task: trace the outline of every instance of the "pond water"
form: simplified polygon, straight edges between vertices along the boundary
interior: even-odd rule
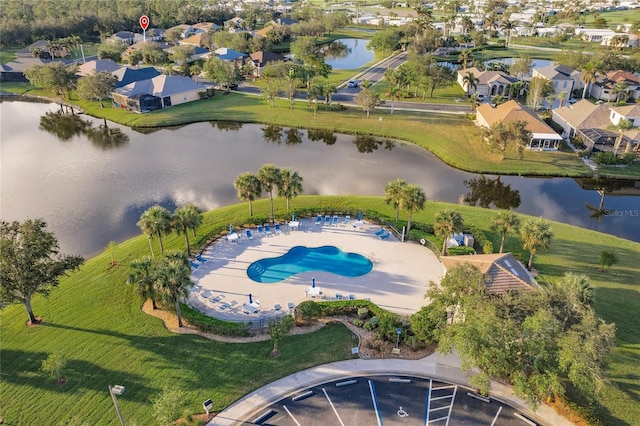
[[[385,186],[391,179],[402,178],[423,188],[429,199],[455,202],[470,190],[463,182],[478,176],[448,167],[428,152],[412,145],[338,134],[309,134],[306,130],[278,132],[265,126],[206,122],[142,133],[111,123],[105,129],[103,121],[80,115],[92,129],[63,128],[50,112],[58,110],[56,105],[19,102],[0,103],[2,122],[0,133],[0,204],[2,221],[42,217],[58,237],[62,252],[89,256],[102,252],[110,240],[120,241],[139,234],[136,224],[141,213],[153,204],[159,203],[172,211],[177,206],[191,201],[207,210],[238,202],[233,182],[241,172],[257,170],[263,164],[272,163],[298,171],[303,178],[304,194],[339,195],[383,195]],[[574,179],[502,177],[501,182],[520,192],[521,203],[517,211],[590,228],[640,241],[639,198],[628,195],[640,193],[640,182],[621,181],[609,187],[602,207],[608,211],[597,221],[589,217],[595,212],[585,208],[585,202],[598,207],[602,197],[594,190],[583,190]],[[601,183],[586,180],[579,183],[586,187],[601,188]]]
[[[330,65],[335,69],[357,69],[374,60],[374,51],[366,49],[370,40],[351,38],[346,38],[337,40],[324,47],[325,57],[325,62]]]

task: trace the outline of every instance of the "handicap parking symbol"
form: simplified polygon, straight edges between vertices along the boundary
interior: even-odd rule
[[[397,415],[400,417],[407,417],[409,416],[407,412],[400,406],[398,412],[397,410]]]

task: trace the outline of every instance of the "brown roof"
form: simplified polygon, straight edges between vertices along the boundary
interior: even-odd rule
[[[527,123],[526,129],[533,133],[542,133],[555,134],[556,132],[548,125],[538,118],[538,116],[527,108],[512,100],[510,100],[495,107],[487,103],[481,105],[476,109],[477,114],[482,116],[489,126],[499,122],[523,121]]]
[[[561,107],[554,110],[552,114],[557,115],[574,128],[576,129],[595,128],[605,128],[611,124],[609,119],[610,111],[610,107],[606,105],[596,105],[586,100],[581,100],[573,105]]]
[[[464,255],[458,256],[445,256],[440,259],[447,270],[459,264],[468,263],[477,267],[489,280],[487,287],[488,291],[495,294],[502,294],[509,290],[521,290],[530,291],[538,288],[539,286],[537,282],[520,262],[514,258],[511,253],[503,253],[499,254]]]
[[[636,85],[640,84],[640,78],[632,73],[625,71],[617,70],[619,71],[612,71],[607,73],[606,76],[607,80],[615,82],[625,81],[630,82]]]
[[[185,44],[197,46],[202,46],[202,41],[201,41],[203,33],[199,33],[186,38],[181,41],[180,44]]]
[[[263,66],[268,63],[275,61],[284,61],[285,57],[282,55],[274,52],[268,51],[259,51],[251,54],[250,56],[253,61],[258,63],[258,65]]]

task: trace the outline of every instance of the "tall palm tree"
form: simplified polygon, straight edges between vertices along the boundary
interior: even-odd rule
[[[591,84],[595,83],[597,80],[597,75],[602,72],[603,66],[602,61],[597,61],[591,60],[582,66],[581,71],[581,77],[582,81],[585,85],[583,91],[582,99],[585,99],[586,95]]]
[[[388,183],[385,188],[385,200],[387,204],[393,203],[396,212],[395,216],[395,220],[398,221],[399,219],[399,212],[402,205],[402,201],[404,197],[405,190],[407,186],[407,181],[400,179],[396,179]]]
[[[250,172],[244,172],[237,177],[234,183],[234,187],[236,188],[238,198],[242,201],[249,201],[249,208],[250,216],[253,216],[252,202],[262,194],[262,186],[260,181],[256,175]]]
[[[617,155],[620,146],[623,140],[625,132],[634,128],[633,121],[626,119],[620,119],[617,125],[615,126],[619,132],[619,136],[616,141],[614,147],[614,154]],[[629,148],[630,141],[627,145]]]
[[[184,252],[171,252],[161,259],[156,268],[156,289],[161,297],[168,302],[174,303],[178,320],[178,326],[182,328],[183,324],[180,307],[180,301],[189,296],[189,289],[194,285],[190,277],[191,273],[188,258]]]
[[[151,299],[153,310],[157,309],[157,304],[156,300],[158,297],[155,286],[155,279],[153,263],[153,258],[146,256],[140,259],[132,261],[130,265],[130,272],[127,279],[127,284],[138,284],[137,292],[144,299]]]
[[[482,100],[479,95],[478,93],[474,93],[469,97],[469,101],[471,105],[471,108],[472,112],[475,112],[478,106],[482,105]]]
[[[479,79],[475,76],[473,72],[469,71],[463,77],[462,82],[463,80],[463,85],[466,89],[467,94],[467,98],[469,98],[471,90],[472,89],[477,89],[477,86],[479,82]]]
[[[611,93],[615,95],[616,97],[616,103],[620,102],[622,99],[622,101],[626,101],[628,94],[629,85],[624,81],[621,81],[616,83],[612,86]]]
[[[303,178],[296,172],[289,169],[281,169],[281,179],[280,183],[278,187],[278,196],[286,198],[286,207],[288,212],[290,208],[290,199],[297,196],[304,191],[302,186]]]
[[[188,203],[176,210],[172,218],[172,226],[179,235],[184,233],[186,242],[187,255],[190,255],[190,245],[188,233],[189,229],[193,229],[195,237],[195,230],[199,227],[202,222],[202,216],[199,208],[193,204]]]
[[[550,223],[542,218],[530,219],[526,221],[521,229],[521,236],[523,240],[523,248],[531,253],[528,263],[528,269],[531,269],[534,256],[538,251],[547,250],[550,245],[553,235]]]
[[[148,235],[152,256],[154,256],[151,240],[154,235],[158,237],[162,255],[164,255],[164,250],[162,236],[170,232],[171,230],[171,215],[168,210],[158,205],[154,205],[141,214],[140,220],[137,222],[137,226],[141,229],[143,233]]]
[[[458,60],[462,63],[462,69],[467,68],[470,62],[473,62],[474,56],[472,50],[468,49],[464,49],[466,50],[462,50],[458,56]]]
[[[437,213],[435,217],[434,231],[437,236],[443,240],[442,256],[446,251],[446,242],[452,237],[455,232],[461,231],[464,224],[463,218],[460,212],[453,210],[447,209]]]
[[[507,235],[516,234],[518,230],[520,222],[518,217],[510,210],[501,210],[498,214],[493,220],[491,228],[501,233],[501,242],[500,246],[499,253],[502,253],[504,248],[504,243]]]
[[[426,195],[422,188],[421,188],[416,185],[407,185],[404,187],[403,196],[401,202],[403,208],[407,211],[408,215],[407,224],[407,229],[406,231],[408,235],[411,228],[411,219],[413,213],[424,209],[425,204],[426,200]]]
[[[274,217],[273,194],[273,188],[279,186],[281,181],[281,176],[280,169],[276,165],[272,164],[265,164],[258,170],[258,174],[257,176],[260,182],[262,187],[265,191],[269,192],[270,197],[271,217],[272,221]]]
[[[397,87],[390,87],[388,91],[387,90],[387,95],[391,98],[392,102],[391,103],[391,107],[390,114],[394,114],[394,105],[395,101],[400,99],[401,95],[401,89]]]
[[[504,20],[501,26],[502,28],[505,32],[506,37],[505,44],[505,48],[509,46],[511,35],[512,30],[516,28],[514,22],[508,20]]]

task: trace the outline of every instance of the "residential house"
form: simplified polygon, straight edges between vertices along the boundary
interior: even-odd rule
[[[244,21],[241,17],[235,17],[229,20],[223,22],[224,29],[230,31],[228,30],[237,29],[243,29],[243,25]]]
[[[129,31],[119,31],[115,33],[108,39],[108,40],[112,42],[118,42],[130,46],[134,44],[135,40],[135,35],[133,32]]]
[[[159,49],[165,51],[174,46],[174,43],[169,43],[152,41],[146,40],[148,41],[140,41],[135,43],[126,49],[122,54],[122,61],[128,61],[129,54],[134,51],[142,51],[142,50],[146,43],[152,43],[159,47]]]
[[[28,57],[21,57],[7,63],[0,65],[0,81],[5,82],[27,82],[24,72],[29,68],[35,65],[44,65],[53,61],[40,58]],[[62,62],[66,64],[71,63],[69,59],[64,61],[55,61],[58,62]]]
[[[612,71],[601,77],[590,87],[590,95],[594,98],[609,102],[617,102],[619,97],[618,93],[614,93],[614,86],[619,83],[623,83],[626,85],[625,96],[626,100],[634,101],[640,97],[640,77],[637,76],[629,72],[620,70],[616,71]]]
[[[502,104],[495,106],[486,103],[479,106],[476,111],[476,125],[487,128],[491,127],[497,123],[506,123],[514,121],[522,121],[526,122],[526,129],[531,132],[532,136],[526,148],[530,150],[549,151],[553,151],[558,150],[562,137],[555,132],[550,126],[545,123],[534,113],[514,100],[510,100]]]
[[[112,74],[118,78],[118,82],[116,83],[115,88],[119,88],[138,81],[148,80],[161,75],[160,71],[153,67],[148,67],[134,68],[123,66],[118,69],[113,71]]]
[[[260,77],[263,69],[268,63],[278,61],[284,61],[285,57],[282,55],[274,52],[268,51],[259,51],[251,54],[250,57],[254,67],[253,76]]]
[[[602,43],[605,37],[611,37],[615,35],[614,31],[610,29],[595,29],[575,28],[575,34],[580,37],[580,39],[585,41],[598,43]]]
[[[214,50],[215,55],[220,59],[225,61],[232,62],[237,66],[235,67],[241,68],[244,64],[245,59],[248,58],[248,55],[244,53],[231,49],[223,47]]]
[[[59,58],[66,58],[70,53],[69,49],[65,47],[59,47],[53,51],[53,59],[51,56],[50,45],[50,41],[46,40],[37,40],[37,41],[22,49],[16,52],[16,56],[18,59],[27,58],[34,58],[34,52],[41,52],[37,55],[42,59],[49,60]]]
[[[95,74],[102,72],[112,72],[121,68],[123,66],[110,59],[98,59],[96,60],[92,60],[80,65],[76,74],[79,76],[83,76]]]
[[[194,52],[187,60],[187,62],[190,63],[200,59],[204,59],[205,60],[209,58],[211,54],[210,50],[203,47],[197,46],[193,46]],[[170,54],[172,54],[176,46],[173,46],[165,50]],[[184,43],[179,43],[182,44]]]
[[[576,138],[583,144],[588,151],[614,151],[616,142],[620,135],[615,126],[622,118],[629,119],[636,123],[640,124],[639,112],[635,109],[635,105],[628,107],[614,107],[604,104],[598,105],[585,100],[581,100],[573,105],[557,108],[552,111],[552,120],[563,128],[563,136],[567,138]],[[640,131],[636,128],[624,133],[623,138],[619,145],[619,149],[630,150],[638,145]]]
[[[487,278],[487,289],[490,293],[501,295],[509,291],[533,291],[540,288],[539,284],[528,270],[510,253],[500,253],[496,254],[463,255],[457,256],[444,256],[440,259],[446,271],[449,270],[455,266],[466,263],[470,264],[478,268],[483,275]]]
[[[160,75],[153,78],[135,82],[119,88],[111,94],[116,105],[139,112],[145,112],[181,104],[201,99],[201,94],[207,92],[207,86],[195,82],[188,77],[176,76]]]
[[[532,72],[532,77],[539,77],[544,78],[552,82],[555,94],[559,94],[563,92],[567,94],[566,100],[572,97],[573,90],[583,87],[583,85],[580,72],[570,67],[562,65],[552,65],[539,68],[534,68]]]
[[[469,73],[472,73],[478,80],[475,90],[473,87],[469,92],[470,94],[477,93],[481,94],[487,97],[491,97],[499,94],[506,98],[509,98],[509,86],[519,80],[501,71],[481,71],[474,67],[463,69],[457,71],[457,83],[466,91],[467,88],[463,78]]]

